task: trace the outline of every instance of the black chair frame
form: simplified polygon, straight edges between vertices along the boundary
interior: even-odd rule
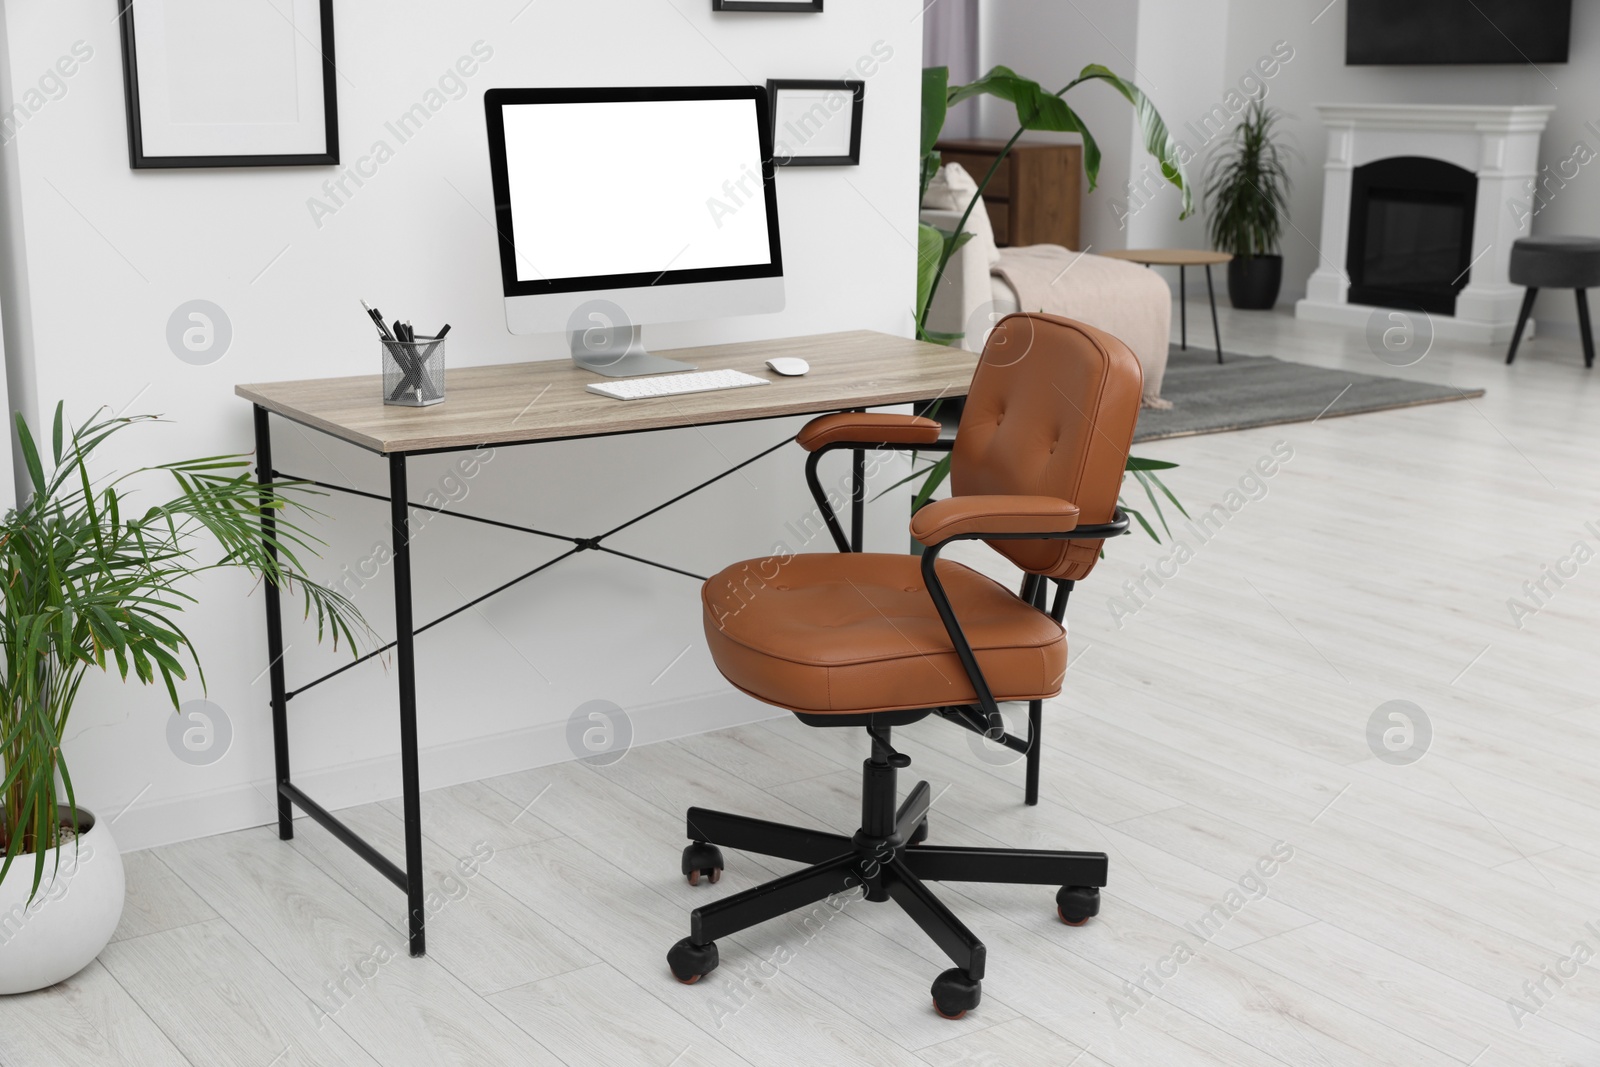
[[[862,474],[865,450],[910,448],[917,451],[948,452],[954,447],[954,439],[942,438],[931,443],[912,445],[888,443],[836,442],[821,447],[809,454],[805,466],[805,481],[839,552],[861,552],[862,521],[860,513],[865,493],[865,480]],[[938,714],[1023,755],[1025,763],[1025,804],[1032,806],[1038,803],[1042,755],[1041,737],[1043,700],[1029,701],[1029,733],[1023,737],[1005,731],[1002,724],[998,734],[994,733],[988,720],[978,721],[963,709],[938,709]],[[828,451],[852,449],[855,475],[852,504],[856,510],[851,537],[847,538],[820,482],[818,468],[822,456]],[[1075,584],[1072,580],[1047,579],[1036,575],[1026,575],[1018,596],[1044,611],[1050,584],[1054,583],[1055,595],[1049,612],[1058,624],[1063,620],[1068,600]]]
[[[986,960],[985,945],[925,886],[925,880],[1057,885],[1057,915],[1070,925],[1081,925],[1099,911],[1099,889],[1107,882],[1108,860],[1106,853],[926,846],[931,789],[920,780],[897,807],[897,771],[911,765],[910,757],[892,748],[891,729],[935,714],[989,737],[1037,753],[1037,717],[1029,742],[1009,737],[995,700],[935,569],[940,552],[953,541],[1106,539],[1127,533],[1129,518],[1119,507],[1112,521],[1048,534],[963,533],[925,547],[920,564],[922,578],[977,698],[971,705],[860,714],[799,714],[809,726],[865,726],[872,752],[863,765],[861,829],[849,836],[699,808],[688,809],[682,871],[692,884],[718,881],[724,864],[719,845],[808,864],[805,868],[693,910],[690,935],[669,950],[668,963],[677,980],[692,984],[719,966],[716,940],[853,889],[862,888],[865,901],[895,901],[956,965],[938,975],[931,989],[935,1008],[943,1017],[958,1018],[979,1003]],[[817,450],[807,464],[807,480],[838,543],[844,537],[815,477]],[[1046,584],[1032,575],[1019,599],[1044,612]],[[1065,608],[1067,582],[1060,582],[1051,615],[1058,623]],[[872,444],[844,443],[830,447],[871,448]]]

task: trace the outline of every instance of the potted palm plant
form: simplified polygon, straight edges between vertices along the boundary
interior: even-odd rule
[[[174,619],[194,598],[183,586],[212,570],[238,568],[301,594],[307,616],[315,615],[318,634],[355,646],[355,629],[369,632],[356,607],[340,592],[305,579],[296,552],[312,550],[311,538],[294,522],[305,488],[294,483],[258,486],[245,455],[226,455],[158,465],[118,475],[91,475],[90,460],[120,433],[155,417],[95,416],[67,433],[57,405],[47,466],[25,421],[17,416],[18,443],[32,483],[30,499],[0,519],[0,636],[4,659],[0,698],[0,853],[0,993],[24,992],[60,982],[91,962],[109,941],[121,914],[124,888],[122,865],[108,826],[79,805],[60,745],[80,687],[91,668],[164,685],[175,707],[187,659],[204,681],[193,642]],[[130,508],[131,479],[175,482],[172,495],[141,513]]]
[[[1286,211],[1290,185],[1286,156],[1274,139],[1279,113],[1256,100],[1248,108],[1228,143],[1218,151],[1207,168],[1205,195],[1210,214],[1208,225],[1210,238],[1214,248],[1234,255],[1228,266],[1229,298],[1235,309],[1272,309],[1281,285],[1282,256],[1277,252],[1282,220]]]
[[[1148,152],[1157,158],[1164,177],[1182,192],[1181,219],[1192,212],[1192,191],[1184,173],[1180,151],[1154,105],[1140,89],[1101,64],[1089,64],[1074,79],[1055,93],[1003,66],[996,66],[972,84],[950,86],[948,67],[924,68],[921,98],[919,205],[941,165],[941,154],[935,147],[951,107],[974,96],[991,95],[1014,104],[1019,126],[986,172],[954,229],[947,231],[922,223],[919,227],[916,321],[917,338],[947,345],[958,343],[963,335],[932,332],[926,327],[933,297],[953,256],[973,236],[965,227],[974,210],[982,210],[982,195],[1021,136],[1030,130],[1077,133],[1081,138],[1083,163],[1090,190],[1096,186],[1102,153],[1084,120],[1065,102],[1064,96],[1077,86],[1097,82],[1111,87],[1133,107]],[[1140,485],[1163,528],[1168,528],[1160,497],[1164,496],[1187,517],[1182,505],[1155,472],[1176,467],[1172,462],[1129,456],[1125,468]],[[951,456],[947,453],[889,488],[920,478],[922,483],[912,501],[912,512],[924,506],[949,474]],[[1122,502],[1122,506],[1156,542],[1161,540],[1143,513]],[[941,402],[937,401],[922,413],[937,417]],[[922,546],[913,539],[912,551],[919,554]]]
[[[1098,144],[1085,122],[1065,101],[1065,95],[1080,85],[1099,83],[1111,87],[1133,107],[1147,149],[1157,160],[1164,177],[1181,191],[1180,218],[1187,218],[1192,210],[1192,192],[1184,174],[1180,150],[1150,99],[1136,86],[1101,64],[1089,64],[1071,81],[1054,93],[1004,66],[996,66],[971,84],[951,86],[947,66],[923,69],[920,142],[921,159],[919,205],[943,160],[935,147],[951,107],[976,96],[991,95],[1013,104],[1019,125],[980,182],[954,230],[944,231],[923,223],[919,229],[917,306],[918,337],[945,343],[960,339],[931,335],[926,328],[932,298],[954,253],[971,238],[964,226],[1015,144],[1028,131],[1075,133],[1081,138],[1083,164],[1090,191],[1096,187],[1101,158]]]

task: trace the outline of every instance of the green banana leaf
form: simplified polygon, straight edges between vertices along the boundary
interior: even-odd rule
[[[916,308],[919,330],[923,317],[922,313],[929,303],[935,276],[942,256],[945,240],[940,230],[927,224],[918,224]]]
[[[1000,64],[967,85],[950,86],[948,67],[923,69],[920,138],[919,205],[942,161],[935,147],[951,107],[980,95],[991,95],[1014,105],[1019,128],[979,182],[979,189],[963,213],[955,233],[924,225],[919,226],[916,318],[918,338],[944,344],[957,344],[964,335],[928,332],[926,323],[930,301],[953,255],[972,235],[964,226],[1010,149],[1026,131],[1077,133],[1081,139],[1085,171],[1091,191],[1097,184],[1102,152],[1082,118],[1062,99],[1069,90],[1088,81],[1104,81],[1133,106],[1146,149],[1157,159],[1164,177],[1182,192],[1181,219],[1191,216],[1193,209],[1192,191],[1177,153],[1177,145],[1153,103],[1139,88],[1100,64],[1089,64],[1068,84],[1054,93]],[[1164,496],[1187,518],[1187,511],[1155,472],[1178,466],[1172,462],[1129,456],[1125,468],[1144,491],[1161,527],[1171,536],[1160,498]],[[889,489],[921,478],[912,509],[923,506],[949,475],[950,455],[912,472]],[[1161,537],[1142,512],[1123,504],[1123,508],[1158,543]]]
[[[1102,155],[1095,140],[1084,122],[1061,97],[1071,85],[1054,94],[1048,92],[1038,82],[1022,77],[1008,67],[998,65],[974,82],[951,89],[948,95],[948,107],[979,95],[992,95],[1014,104],[1020,131],[1078,132],[1083,142],[1083,160],[1090,190],[1095,188]]]
[[[941,154],[934,148],[946,120],[948,105],[948,67],[934,67],[923,69],[921,97],[919,153],[920,163],[919,186],[919,205],[925,197],[930,183],[941,165]]]
[[[1091,80],[1103,81],[1111,86],[1133,105],[1147,151],[1159,161],[1164,178],[1180,190],[1182,197],[1181,219],[1188,218],[1193,212],[1192,186],[1187,181],[1177,154],[1177,146],[1160,115],[1148,97],[1134,85],[1100,64],[1090,64],[1084,67],[1077,79],[1063,89],[1063,93],[1075,86]],[[1095,185],[1091,176],[1090,186]],[[1084,158],[1087,166],[1087,150]]]

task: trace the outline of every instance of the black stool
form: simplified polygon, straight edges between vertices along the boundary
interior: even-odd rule
[[[1585,366],[1592,368],[1595,356],[1586,289],[1600,284],[1600,238],[1580,237],[1527,237],[1515,240],[1510,255],[1509,278],[1512,283],[1526,286],[1527,290],[1517,320],[1506,359],[1508,365],[1514,361],[1520,339],[1539,288],[1570,288],[1575,290]]]

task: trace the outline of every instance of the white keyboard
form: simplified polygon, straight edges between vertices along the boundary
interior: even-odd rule
[[[586,390],[622,401],[665,397],[693,393],[771,384],[769,380],[736,370],[723,369],[710,371],[680,373],[661,376],[621,379],[599,383],[587,383]]]

